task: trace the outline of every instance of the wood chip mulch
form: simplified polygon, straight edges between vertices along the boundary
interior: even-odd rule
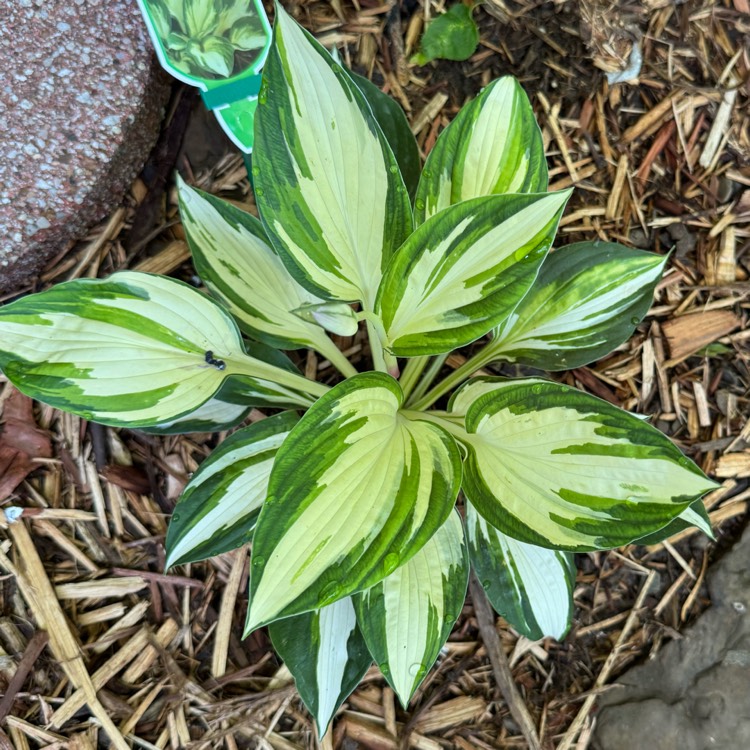
[[[482,43],[467,63],[440,62],[420,69],[407,63],[426,21],[444,6],[426,3],[381,4],[376,0],[311,0],[290,7],[298,19],[401,103],[425,154],[465,100],[498,75],[514,73],[528,90],[543,129],[554,188],[577,187],[560,229],[560,244],[595,237],[672,255],[653,308],[632,339],[603,361],[559,375],[562,380],[637,413],[645,414],[723,486],[704,499],[717,538],[714,543],[691,529],[662,544],[579,555],[573,628],[563,642],[530,642],[468,600],[451,639],[406,712],[374,667],[338,716],[333,731],[321,741],[262,630],[240,641],[246,603],[247,549],[165,572],[163,543],[169,516],[184,483],[220,438],[209,434],[156,438],[133,431],[108,429],[30,402],[0,379],[0,501],[21,510],[21,522],[3,523],[0,540],[0,748],[255,748],[289,750],[311,747],[438,750],[442,748],[587,748],[596,718],[596,698],[629,666],[654,654],[709,607],[704,582],[707,570],[741,533],[750,497],[749,332],[750,298],[750,7],[747,0],[620,3],[489,0],[477,10]],[[49,267],[36,288],[69,278],[104,275],[125,267],[194,278],[177,212],[171,173],[176,166],[193,184],[253,208],[243,161],[218,139],[220,154],[178,148],[192,107],[190,95],[178,88],[159,147],[125,202],[84,241]],[[624,69],[641,55],[638,83],[609,85],[605,73]],[[307,374],[326,381],[336,377],[327,363],[310,354],[299,362]],[[356,362],[367,355],[364,341],[341,341]]]

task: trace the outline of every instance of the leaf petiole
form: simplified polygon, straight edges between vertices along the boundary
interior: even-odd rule
[[[422,397],[410,403],[411,409],[421,411],[427,409],[441,397],[496,358],[489,343],[462,365],[451,373]]]
[[[327,385],[309,379],[303,376],[278,367],[247,355],[232,355],[225,358],[227,374],[244,375],[265,380],[317,397],[325,395],[331,388]]]
[[[404,396],[405,401],[409,397],[417,384],[422,374],[430,359],[428,355],[409,358],[399,380]]]
[[[387,337],[381,319],[371,311],[363,310],[358,313],[358,320],[366,320],[369,341],[375,369],[390,374],[393,378],[398,378],[399,372],[398,364],[396,358],[386,348]]]
[[[399,412],[404,416],[412,420],[419,421],[426,421],[440,426],[460,441],[466,443],[469,439],[469,435],[465,428],[463,415],[456,415],[443,411],[418,411],[407,409],[403,409]]]
[[[424,395],[440,372],[448,356],[448,352],[433,357],[427,372],[423,376],[411,395],[409,400],[409,404],[413,401],[420,399]]]
[[[359,373],[356,369],[332,341],[329,339],[324,348],[321,344],[317,351],[324,356],[339,372],[347,378],[352,377]]]

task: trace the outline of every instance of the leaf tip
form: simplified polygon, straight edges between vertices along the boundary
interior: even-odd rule
[[[253,610],[252,601],[248,606],[247,614],[242,637],[243,639],[248,637],[253,632],[259,628],[264,624],[263,618],[258,617],[256,612]]]
[[[275,0],[274,5],[274,26],[278,25],[282,25],[287,23],[292,20],[290,15],[286,11],[282,4],[279,0]]]
[[[408,686],[401,685],[397,685],[395,680],[389,679],[388,681],[391,685],[398,698],[399,702],[404,710],[408,710],[409,703],[421,680],[415,680],[414,683]]]

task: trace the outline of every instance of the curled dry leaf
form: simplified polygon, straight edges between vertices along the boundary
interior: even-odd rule
[[[36,468],[35,458],[50,458],[52,454],[51,440],[47,432],[37,426],[34,418],[31,399],[14,389],[3,405],[0,430],[0,501],[6,499],[31,471]]]

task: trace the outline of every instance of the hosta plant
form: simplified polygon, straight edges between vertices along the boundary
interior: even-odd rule
[[[490,363],[507,362],[552,371],[576,367],[600,357],[625,341],[646,313],[665,258],[609,243],[584,243],[550,250],[569,192],[549,192],[541,137],[526,96],[513,78],[498,79],[465,107],[439,137],[419,176],[413,168],[417,149],[402,113],[385,96],[347,71],[280,9],[259,99],[253,177],[261,221],[228,203],[179,183],[180,211],[196,269],[210,295],[172,279],[133,272],[119,272],[104,280],[74,280],[0,308],[0,368],[22,391],[48,404],[105,424],[163,432],[223,430],[240,424],[254,406],[273,414],[233,432],[197,470],[177,505],[166,540],[169,567],[252,544],[246,633],[268,624],[272,641],[291,671],[321,733],[374,659],[405,706],[438,656],[460,614],[472,567],[496,610],[527,638],[563,637],[571,621],[574,552],[611,548],[694,524],[710,531],[700,497],[715,485],[663,435],[641,418],[550,378],[468,377]],[[332,387],[303,377],[281,350],[313,349],[342,373]],[[358,372],[326,333],[354,334],[361,326],[367,332],[373,370]],[[475,342],[469,358],[440,382],[447,354]]]

